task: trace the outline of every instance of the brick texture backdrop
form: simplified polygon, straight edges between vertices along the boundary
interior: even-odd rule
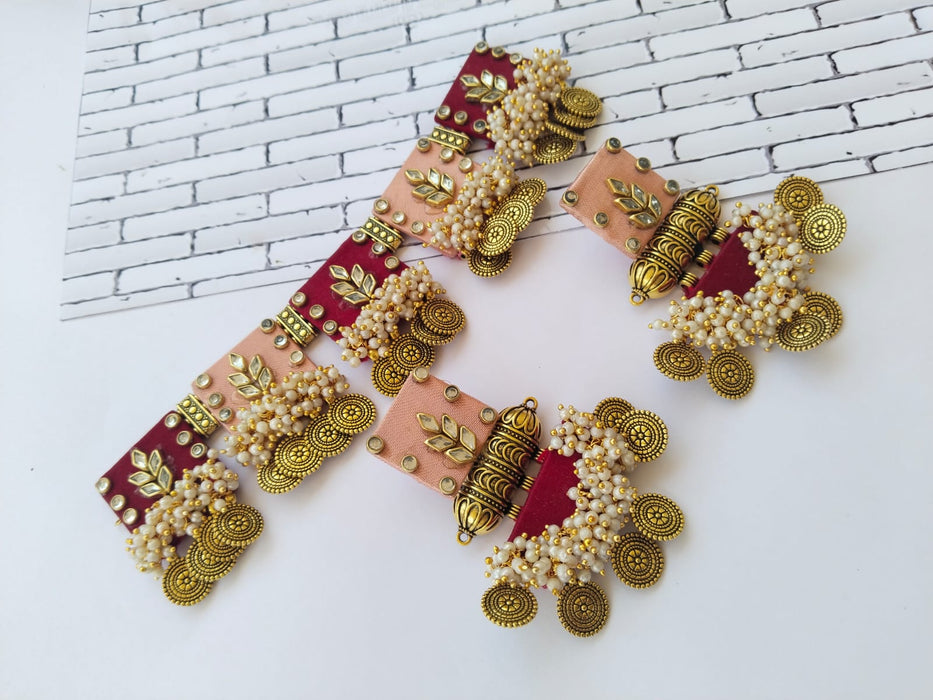
[[[605,99],[599,126],[587,131],[588,150],[615,134],[634,154],[647,156],[664,175],[688,184],[719,183],[728,198],[771,189],[787,173],[796,172],[824,181],[933,161],[933,5],[907,0],[543,0],[408,2],[377,0],[165,0],[143,3],[126,0],[92,0],[71,212],[65,253],[62,316],[68,318],[305,278],[366,215],[421,133],[429,131],[433,114],[469,49],[479,40],[529,54],[532,47],[561,48],[572,64],[572,78]],[[566,163],[536,169],[552,188],[527,236],[576,226],[557,206],[559,194],[585,162],[583,153]],[[431,255],[418,244],[402,251],[406,260]]]

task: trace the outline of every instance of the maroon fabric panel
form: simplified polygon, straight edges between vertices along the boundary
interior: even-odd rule
[[[702,291],[705,296],[714,296],[722,291],[729,290],[741,297],[759,282],[754,267],[748,260],[748,251],[739,239],[739,234],[750,229],[743,226],[735,229],[723,244],[694,287],[684,287],[684,294],[689,298]]]
[[[574,471],[573,464],[580,456],[566,457],[552,450],[546,450],[542,456],[542,465],[540,471],[528,493],[527,499],[516,520],[509,539],[511,540],[520,535],[534,536],[542,533],[547,526],[552,524],[561,525],[564,519],[572,515],[576,509],[576,503],[567,496],[567,490],[578,485],[579,480]]]

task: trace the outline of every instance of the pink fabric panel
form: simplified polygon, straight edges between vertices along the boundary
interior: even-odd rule
[[[671,209],[678,196],[667,194],[664,190],[665,178],[653,171],[639,172],[635,167],[636,158],[624,150],[613,154],[603,146],[595,155],[569,187],[578,197],[577,203],[571,207],[561,198],[561,206],[585,226],[629,257],[635,259],[653,234],[657,226],[647,229],[639,229],[630,222],[626,213],[613,201],[616,197],[607,184],[607,179],[611,177],[630,185],[634,183],[647,193],[656,195],[661,205],[661,221]],[[608,215],[608,223],[604,228],[594,224],[594,217],[599,211]],[[632,250],[625,245],[631,237],[638,241],[638,247]]]
[[[566,457],[552,450],[546,450],[542,455],[542,466],[530,490],[509,537],[510,541],[521,535],[529,537],[541,534],[548,525],[554,524],[559,525],[576,510],[575,502],[567,496],[567,491],[578,485],[579,480],[574,470],[573,464],[579,456]]]
[[[723,290],[729,290],[739,296],[745,295],[758,281],[754,266],[748,262],[748,252],[738,235],[749,228],[743,226],[735,229],[721,246],[695,286],[684,288],[684,295],[691,298],[701,291],[706,296],[714,296]],[[711,244],[707,244],[713,249]]]
[[[465,426],[476,435],[477,455],[491,433],[494,423],[484,424],[478,415],[487,405],[462,392],[456,401],[450,402],[444,397],[444,390],[449,384],[431,375],[424,383],[417,383],[411,374],[375,432],[384,442],[385,446],[377,456],[382,460],[405,474],[410,473],[401,468],[401,460],[408,455],[414,455],[418,462],[417,469],[410,475],[426,486],[450,498],[456,494],[456,490],[450,494],[443,494],[439,487],[440,480],[445,477],[454,478],[458,490],[473,463],[457,464],[445,455],[428,448],[424,441],[431,436],[423,430],[415,415],[420,412],[432,415],[440,422],[442,415],[447,414],[459,425]]]
[[[236,353],[243,356],[247,363],[256,355],[260,356],[265,366],[269,367],[273,374],[274,381],[278,381],[291,371],[305,370],[315,365],[305,354],[305,358],[299,365],[291,366],[288,356],[300,347],[290,341],[287,347],[281,350],[274,347],[273,342],[275,336],[284,334],[278,326],[272,333],[267,334],[257,327],[226,354],[216,361],[206,372],[212,379],[211,384],[203,389],[198,387],[192,382],[192,393],[199,397],[206,407],[208,404],[208,397],[215,392],[224,396],[224,402],[221,407],[210,409],[220,425],[224,426],[217,415],[220,408],[228,407],[235,410],[250,405],[250,400],[240,395],[228,380],[228,376],[239,371],[230,366],[229,353]]]
[[[377,218],[403,232],[427,244],[431,241],[430,225],[433,221],[444,216],[443,207],[439,208],[430,206],[412,194],[414,187],[405,176],[405,170],[420,170],[426,177],[431,168],[449,176],[455,183],[454,196],[455,200],[468,173],[474,171],[476,167],[472,157],[467,157],[454,153],[453,159],[448,162],[441,161],[440,152],[444,147],[431,141],[428,151],[422,152],[415,148],[395,175],[381,197],[389,202],[389,209],[384,213],[373,213]],[[421,222],[425,228],[421,234],[412,233],[411,226],[416,221]],[[392,215],[399,211],[405,214],[405,221],[400,224],[392,221]],[[457,257],[458,253],[454,248],[440,251],[450,257]],[[462,171],[459,166],[461,162],[470,164],[468,169]]]

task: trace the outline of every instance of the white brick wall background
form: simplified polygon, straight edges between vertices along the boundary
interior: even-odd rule
[[[768,190],[791,171],[825,181],[933,161],[933,5],[907,0],[542,0],[411,2],[380,0],[164,0],[142,3],[125,0],[91,0],[86,69],[64,269],[63,317],[68,318],[306,278],[348,232],[360,225],[419,135],[430,130],[434,113],[471,46],[480,39],[528,54],[533,47],[561,48],[572,64],[572,78],[605,99],[600,124],[587,132],[587,150],[594,150],[610,135],[618,136],[634,154],[648,156],[661,173],[687,184],[719,183],[728,198]],[[556,206],[559,193],[586,162],[583,153],[562,164],[534,168],[552,190],[526,235],[537,235],[577,225]],[[408,259],[431,255],[419,245],[406,249]]]

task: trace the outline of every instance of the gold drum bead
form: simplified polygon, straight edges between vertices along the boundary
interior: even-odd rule
[[[462,544],[468,544],[475,535],[487,533],[496,527],[510,506],[510,496],[524,475],[525,465],[536,451],[541,429],[540,422],[536,414],[537,402],[534,398],[527,398],[523,404],[505,409],[498,418],[489,437],[462,484],[454,502],[454,512],[458,525],[458,541]]]
[[[694,260],[703,242],[716,227],[721,211],[717,186],[713,185],[688,191],[677,201],[630,268],[629,279],[632,290],[630,301],[636,306],[647,299],[659,298],[674,287],[685,270]]]

